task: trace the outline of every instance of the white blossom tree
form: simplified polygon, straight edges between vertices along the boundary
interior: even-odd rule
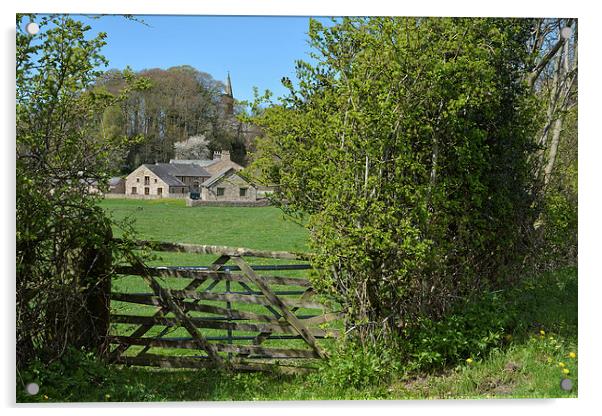
[[[176,159],[182,160],[185,159],[205,159],[209,157],[209,150],[208,146],[209,142],[207,138],[203,135],[199,135],[195,136],[192,136],[188,139],[183,141],[174,143],[174,147]]]

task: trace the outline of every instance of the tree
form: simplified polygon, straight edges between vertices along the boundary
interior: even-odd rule
[[[525,46],[530,36],[531,19],[347,18],[335,20],[330,28],[311,20],[309,34],[316,66],[300,61],[297,65],[298,89],[287,83],[291,92],[283,105],[269,107],[255,119],[266,135],[258,144],[258,166],[266,183],[277,184],[282,207],[293,215],[307,215],[315,264],[320,272],[313,283],[346,307],[349,331],[366,342],[379,334],[395,334],[422,316],[439,317],[458,299],[487,288],[508,285],[516,275],[508,271],[526,255],[526,241],[536,215],[531,190],[535,185],[528,156],[535,151],[533,120],[536,109],[535,100],[523,80],[530,56]]]
[[[16,66],[16,225],[17,365],[22,366],[35,357],[53,359],[61,356],[68,346],[98,347],[104,334],[92,309],[98,303],[108,281],[112,248],[110,239],[111,221],[97,203],[97,196],[91,192],[91,184],[106,190],[111,168],[108,159],[112,153],[130,145],[124,137],[106,131],[103,125],[103,113],[126,98],[129,90],[145,88],[146,83],[125,72],[127,86],[117,97],[103,89],[93,89],[92,85],[106,61],[99,51],[105,44],[106,34],[100,33],[94,37],[87,35],[91,27],[64,15],[39,16],[33,15],[17,15]],[[40,26],[40,32],[34,36],[23,32],[23,23],[34,19]]]
[[[577,174],[577,151],[578,59],[578,25],[576,19],[567,18],[535,19],[528,45],[531,58],[526,73],[527,82],[540,103],[542,113],[539,131],[537,137],[538,152],[533,155],[533,167],[541,184],[533,191],[538,194],[537,201],[541,208],[541,214],[536,223],[538,231],[535,242],[538,264],[544,268],[555,268],[561,265],[575,264],[577,259],[577,203],[578,197]]]
[[[174,146],[176,159],[196,159],[196,160],[209,158],[209,150],[208,145],[209,143],[205,136],[193,136],[188,139],[184,141],[174,143]]]
[[[538,139],[538,144],[541,148],[539,156],[539,174],[542,178],[545,186],[549,185],[556,161],[562,132],[566,117],[577,105],[577,46],[578,36],[576,19],[538,19],[534,27],[531,43],[532,66],[527,73],[527,79],[530,86],[537,93],[544,104],[545,112],[545,118]]]
[[[208,74],[186,65],[165,69],[156,68],[139,71],[138,75],[149,79],[151,87],[143,91],[132,93],[127,100],[120,104],[121,117],[112,117],[112,128],[129,137],[139,136],[143,139],[132,145],[122,159],[123,171],[128,173],[143,163],[166,162],[174,157],[175,143],[183,142],[194,136],[202,136],[207,138],[209,151],[228,149],[233,150],[232,155],[235,160],[243,161],[246,153],[244,135],[239,131],[240,125],[234,115],[224,113],[222,102],[224,85]],[[117,94],[126,84],[121,71],[111,70],[101,76],[95,84]]]

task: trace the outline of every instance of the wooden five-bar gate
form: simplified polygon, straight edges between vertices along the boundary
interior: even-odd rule
[[[109,360],[120,364],[166,367],[211,367],[247,371],[278,370],[284,372],[300,372],[312,367],[313,361],[327,356],[321,344],[328,338],[336,338],[340,332],[332,327],[341,317],[340,313],[328,311],[324,305],[316,300],[314,291],[308,279],[281,275],[291,271],[311,269],[306,256],[298,254],[223,247],[171,243],[139,242],[140,246],[150,247],[155,251],[218,255],[217,259],[208,267],[148,267],[136,256],[131,257],[128,264],[117,267],[116,274],[126,276],[138,276],[139,286],[146,288],[145,292],[113,289],[110,296],[112,305]],[[244,257],[284,260],[294,264],[249,265]]]

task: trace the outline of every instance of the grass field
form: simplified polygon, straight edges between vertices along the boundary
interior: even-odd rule
[[[364,399],[517,398],[576,397],[578,376],[577,355],[577,269],[570,268],[524,279],[519,296],[512,300],[521,312],[522,325],[500,346],[481,358],[453,363],[435,373],[403,374],[390,382],[356,388],[351,386],[338,387],[324,383],[317,374],[306,376],[289,376],[261,373],[222,374],[213,370],[186,370],[112,366],[106,374],[102,385],[78,381],[83,369],[72,375],[65,374],[61,366],[61,378],[48,383],[42,395],[21,397],[20,401],[109,401],[308,400]],[[247,247],[259,249],[301,251],[307,250],[307,233],[301,226],[284,220],[280,211],[272,207],[254,208],[186,208],[182,201],[154,201],[106,200],[101,205],[117,219],[133,218],[140,238],[154,240]],[[164,256],[153,263],[167,265],[206,265],[216,256],[198,256],[175,253]],[[114,291],[150,291],[139,278],[128,276],[114,280]],[[137,314],[153,313],[151,308],[115,303],[114,308],[118,313]],[[564,377],[573,381],[573,389],[565,392],[559,384]],[[281,341],[281,345],[294,345],[294,341]],[[122,327],[116,330],[126,332],[130,328]],[[171,353],[183,354],[180,350]]]
[[[267,250],[300,251],[307,251],[307,230],[290,220],[285,220],[281,211],[274,207],[186,207],[183,200],[147,200],[108,199],[101,202],[101,206],[113,214],[115,219],[134,218],[135,228],[141,238],[176,242],[251,248]],[[116,230],[117,236],[120,230]]]

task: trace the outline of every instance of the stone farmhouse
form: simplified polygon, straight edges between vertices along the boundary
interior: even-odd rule
[[[181,160],[173,159],[168,163],[143,164],[126,177],[125,184],[125,197],[134,198],[152,199],[159,198],[186,198],[192,193],[198,193],[202,201],[244,201],[253,202],[257,200],[257,187],[238,174],[244,168],[231,160],[229,151],[215,152],[213,159],[205,160]]]

